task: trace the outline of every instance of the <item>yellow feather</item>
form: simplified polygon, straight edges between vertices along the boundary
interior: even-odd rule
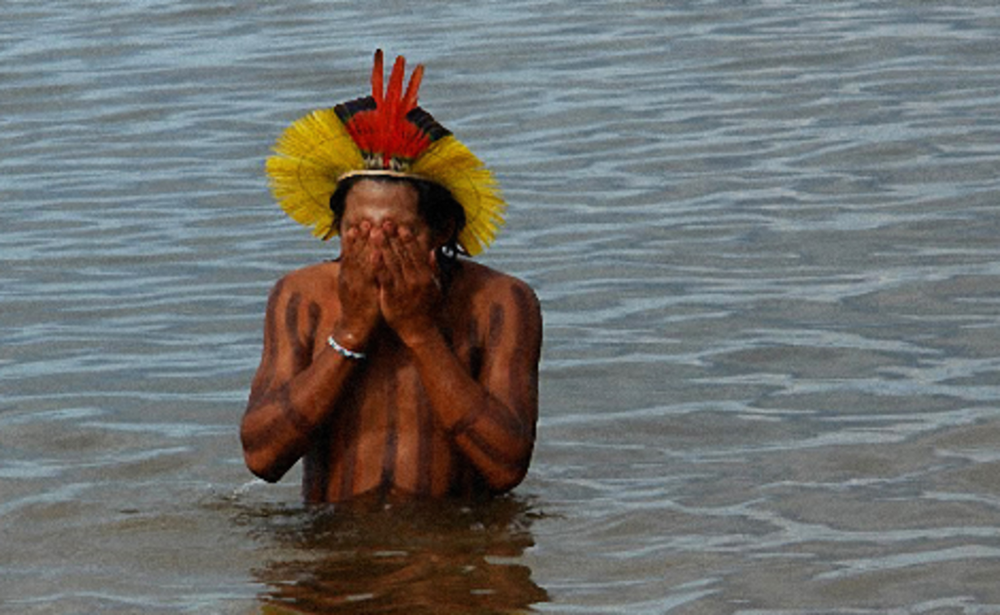
[[[336,233],[328,200],[336,189],[338,178],[348,171],[365,168],[362,155],[341,122],[332,109],[317,110],[293,123],[279,138],[274,148],[275,154],[266,161],[266,168],[272,193],[285,212],[297,222],[313,229],[313,235],[327,239]]]
[[[411,166],[410,172],[438,183],[447,188],[465,211],[467,224],[459,236],[459,241],[472,257],[492,243],[499,227],[503,225],[506,206],[493,175],[470,150],[453,136],[447,136],[433,143]]]

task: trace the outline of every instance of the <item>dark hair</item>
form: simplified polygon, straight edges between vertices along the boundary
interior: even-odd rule
[[[465,209],[455,200],[450,191],[438,184],[430,181],[413,177],[406,177],[373,174],[351,176],[339,182],[336,190],[330,198],[330,207],[334,215],[333,226],[339,229],[346,206],[346,198],[353,186],[362,180],[391,183],[406,183],[414,187],[418,195],[418,213],[434,233],[444,233],[452,226],[452,233],[440,250],[439,256],[453,262],[458,254],[468,255],[467,251],[458,243],[458,235],[466,224]]]

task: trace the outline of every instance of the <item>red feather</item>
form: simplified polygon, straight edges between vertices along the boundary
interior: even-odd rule
[[[374,98],[377,106],[381,106],[382,102],[383,88],[383,53],[381,49],[377,49],[375,53],[373,70],[372,75],[372,89]]]
[[[402,105],[403,113],[407,113],[415,107],[417,102],[419,87],[422,81],[423,73],[424,69],[423,65],[418,65],[411,75],[410,81],[405,95],[404,96]]]
[[[386,91],[383,92],[384,80],[382,51],[378,50],[375,54],[372,78],[372,98],[375,103],[375,109],[359,112],[352,117],[346,127],[360,149],[374,158],[381,157],[382,168],[392,169],[392,161],[405,165],[420,155],[431,144],[431,138],[415,125],[406,119],[406,115],[417,106],[418,93],[423,74],[423,65],[418,65],[413,72],[404,95],[403,84],[405,73],[405,59],[402,55],[396,58]]]
[[[390,117],[394,117],[398,108],[398,104],[401,100],[402,92],[402,86],[405,70],[405,58],[402,56],[397,56],[390,78],[388,89],[385,96],[386,110]]]

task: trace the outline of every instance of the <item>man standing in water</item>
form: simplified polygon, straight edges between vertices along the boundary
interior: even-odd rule
[[[418,65],[403,94],[404,60],[398,57],[384,95],[381,51],[376,52],[372,95],[311,114],[289,127],[268,163],[273,191],[287,213],[325,239],[341,234],[341,257],[335,261],[307,267],[285,276],[272,290],[267,309],[262,360],[255,376],[240,433],[249,470],[268,481],[278,481],[300,458],[304,460],[303,495],[310,502],[346,501],[370,494],[379,498],[465,496],[506,492],[520,483],[526,473],[534,445],[537,416],[537,379],[542,327],[538,301],[530,288],[519,280],[457,256],[476,254],[493,240],[504,208],[490,173],[475,156],[415,103],[423,69]]]

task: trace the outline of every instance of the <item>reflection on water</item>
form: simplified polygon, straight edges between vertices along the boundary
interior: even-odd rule
[[[443,503],[358,504],[350,507],[267,508],[244,512],[238,521],[251,528],[251,533],[275,555],[253,573],[268,589],[261,598],[265,613],[520,613],[549,597],[532,579],[531,569],[519,562],[521,554],[535,543],[530,528],[535,515],[524,500],[513,497],[465,505],[457,502]]]

